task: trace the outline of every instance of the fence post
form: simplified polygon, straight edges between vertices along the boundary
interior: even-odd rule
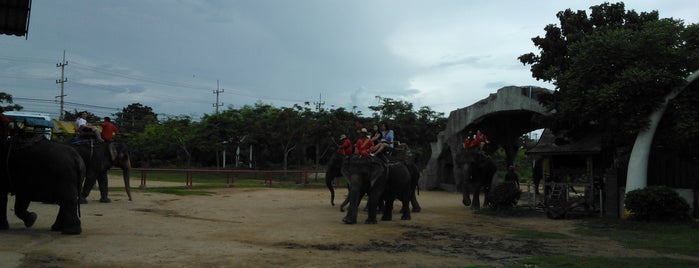
[[[232,172],[228,173],[227,180],[228,186],[229,188],[234,187],[235,173],[234,171],[230,171]]]
[[[141,183],[139,187],[139,189],[145,189],[146,187],[146,178],[147,174],[146,170],[141,170]]]
[[[186,189],[190,189],[193,188],[192,177],[191,171],[187,171],[186,174]]]

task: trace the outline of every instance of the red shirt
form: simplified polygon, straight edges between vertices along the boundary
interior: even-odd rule
[[[355,144],[355,153],[359,154],[366,157],[371,157],[369,151],[374,145],[373,141],[368,137],[366,137],[359,139]]]
[[[112,141],[113,134],[114,135],[119,133],[119,132],[118,128],[113,124],[110,122],[104,122],[100,125],[102,126],[101,136],[103,140],[108,142]]]
[[[337,149],[337,152],[342,155],[350,155],[352,152],[352,145],[349,139],[345,138],[340,148]]]

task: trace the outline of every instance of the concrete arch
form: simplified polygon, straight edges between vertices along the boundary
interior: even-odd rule
[[[486,98],[466,107],[451,112],[445,129],[438,134],[437,141],[431,144],[432,154],[420,182],[420,188],[429,190],[433,189],[456,190],[456,186],[460,184],[460,179],[457,175],[455,161],[457,152],[462,149],[462,142],[466,135],[464,130],[474,130],[479,129],[488,135],[490,141],[505,148],[510,145],[515,144],[518,138],[523,134],[544,127],[541,118],[547,115],[549,111],[537,101],[537,97],[542,94],[552,94],[551,90],[543,88],[528,86],[524,87],[508,86],[500,89]]]

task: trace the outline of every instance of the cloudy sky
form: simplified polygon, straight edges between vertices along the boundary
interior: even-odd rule
[[[519,55],[536,51],[530,38],[543,34],[546,24],[557,24],[556,13],[565,9],[586,10],[602,1],[490,1],[337,0],[211,0],[207,1],[187,0],[33,0],[28,38],[0,35],[0,90],[12,94],[16,102],[29,110],[58,114],[60,87],[55,81],[61,77],[61,68],[56,67],[65,53],[65,92],[66,110],[88,110],[100,116],[107,116],[136,101],[152,108],[160,115],[188,115],[196,118],[214,112],[215,91],[219,80],[221,109],[260,102],[286,108],[297,104],[323,102],[325,108],[357,109],[369,115],[367,107],[378,103],[377,96],[411,102],[416,107],[427,106],[446,115],[452,110],[468,106],[507,85],[554,87],[532,78],[528,68],[517,61]],[[659,10],[660,16],[682,19],[688,24],[699,22],[699,6],[695,1],[637,0],[625,2],[626,8],[641,11]]]

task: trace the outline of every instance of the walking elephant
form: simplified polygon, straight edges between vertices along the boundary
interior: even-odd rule
[[[466,206],[470,206],[475,210],[480,209],[481,205],[480,200],[480,194],[482,190],[486,197],[490,189],[494,175],[496,171],[496,166],[494,161],[482,151],[475,148],[462,149],[457,155],[456,160],[457,172],[461,173],[459,187],[463,195],[462,203]],[[483,202],[487,203],[487,199]]]
[[[349,205],[346,216],[342,221],[348,224],[353,224],[357,222],[359,202],[364,195],[368,194],[368,217],[365,223],[370,224],[376,224],[377,207],[381,199],[385,204],[383,212],[382,220],[387,221],[392,220],[393,203],[396,198],[401,200],[403,206],[401,210],[402,213],[401,220],[407,220],[411,219],[409,205],[412,198],[410,183],[411,177],[408,169],[402,162],[390,163],[385,163],[379,160],[366,158],[358,155],[345,160],[342,166],[342,173],[349,183],[349,195],[348,193]]]
[[[82,230],[79,215],[78,198],[83,179],[86,173],[86,168],[83,161],[77,151],[70,146],[46,140],[43,136],[38,136],[25,140],[16,138],[5,142],[0,149],[0,217],[0,229],[8,229],[7,212],[8,194],[15,194],[14,214],[24,221],[25,227],[32,227],[38,215],[27,210],[31,201],[38,201],[46,203],[54,203],[60,206],[55,222],[51,227],[51,231],[60,231],[64,234],[80,234]]]
[[[79,139],[72,142],[72,147],[76,149],[84,161],[87,169],[86,178],[85,183],[81,192],[80,202],[84,204],[88,202],[86,199],[97,181],[100,193],[100,202],[105,203],[112,202],[108,197],[108,185],[107,172],[112,166],[116,166],[122,169],[125,190],[128,196],[129,201],[132,200],[130,188],[130,176],[131,166],[129,152],[127,146],[122,143],[112,142],[106,143],[97,141],[90,139]]]
[[[421,207],[417,199],[418,183],[419,183],[420,173],[416,165],[411,161],[406,160],[394,159],[391,156],[389,162],[402,162],[409,171],[411,180],[410,183],[411,198],[410,203],[412,207],[412,212],[421,212]],[[326,185],[331,194],[331,205],[335,206],[334,202],[335,194],[333,186],[333,180],[337,177],[342,176],[341,170],[345,157],[339,154],[335,154],[328,164],[325,175],[326,181]],[[339,209],[344,212],[344,208],[349,204],[349,196],[346,197]],[[381,202],[378,207],[382,207]]]

